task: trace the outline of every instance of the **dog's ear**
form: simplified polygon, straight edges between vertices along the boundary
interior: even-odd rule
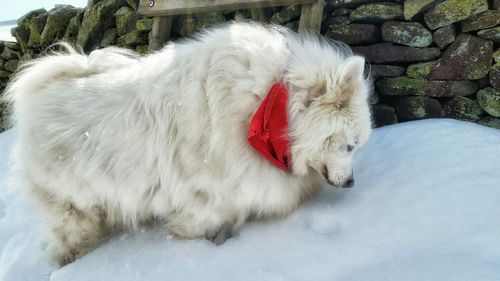
[[[339,82],[340,87],[345,89],[352,88],[359,80],[363,79],[363,75],[365,64],[365,59],[360,56],[352,56],[345,61],[342,67]]]

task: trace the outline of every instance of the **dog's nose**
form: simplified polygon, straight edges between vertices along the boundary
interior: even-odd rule
[[[346,180],[346,182],[340,187],[345,188],[350,188],[354,186],[354,180],[352,176],[350,177]]]

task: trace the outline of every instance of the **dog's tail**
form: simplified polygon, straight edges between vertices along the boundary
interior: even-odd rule
[[[94,51],[88,56],[79,53],[71,46],[67,43],[57,43],[64,51],[56,53],[52,55],[29,61],[23,64],[13,78],[6,91],[5,99],[14,105],[35,94],[48,85],[54,82],[78,78],[86,77],[105,72],[113,68],[119,68],[125,66],[130,66],[138,61],[139,55],[131,51],[123,49],[112,47]]]

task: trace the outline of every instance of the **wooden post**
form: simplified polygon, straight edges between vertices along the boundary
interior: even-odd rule
[[[158,50],[162,48],[165,43],[167,42],[171,35],[171,31],[173,22],[173,16],[158,16],[154,18],[153,25],[151,33],[151,37],[149,40],[149,51],[150,53]]]
[[[312,4],[303,4],[300,17],[298,33],[315,33],[319,34],[320,33],[324,4],[325,6],[324,0],[317,0],[317,2]]]

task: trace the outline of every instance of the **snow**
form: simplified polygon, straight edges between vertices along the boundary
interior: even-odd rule
[[[180,241],[172,239],[162,227],[148,227],[136,233],[117,233],[105,243],[79,260],[60,269],[49,263],[37,234],[38,219],[17,185],[6,182],[9,149],[13,136],[12,130],[0,135],[0,280],[49,280],[53,281],[146,280],[372,280],[500,280],[500,131],[465,122],[450,120],[427,120],[394,125],[375,130],[371,139],[358,155],[355,168],[356,186],[352,189],[326,189],[286,218],[252,223],[245,226],[238,235],[219,247],[207,241]]]

